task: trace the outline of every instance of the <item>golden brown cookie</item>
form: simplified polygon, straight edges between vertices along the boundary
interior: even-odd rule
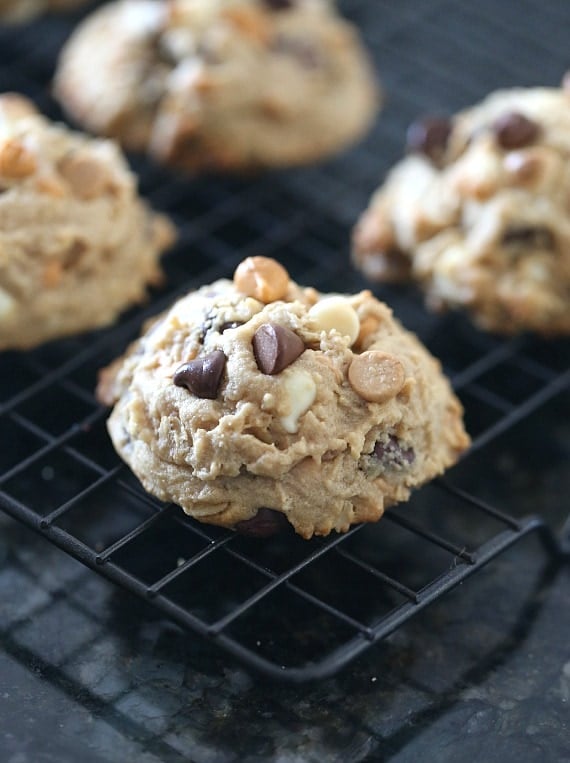
[[[347,530],[352,523],[377,521],[388,505],[407,499],[411,490],[451,466],[470,443],[463,428],[461,408],[438,364],[413,334],[404,330],[388,309],[367,291],[354,295],[324,295],[282,278],[283,268],[270,258],[251,258],[238,267],[233,281],[220,280],[182,298],[154,322],[126,354],[102,374],[98,392],[101,401],[115,406],[107,425],[115,447],[149,492],[163,500],[173,501],[198,520],[262,536],[289,522],[303,538]],[[280,288],[268,294],[265,283],[280,283]]]
[[[165,218],[152,212],[138,196],[135,179],[115,145],[109,141],[91,139],[50,122],[39,114],[29,100],[14,94],[0,95],[0,349],[31,347],[47,340],[105,325],[115,320],[122,310],[144,299],[147,285],[156,283],[161,277],[158,261],[160,254],[173,240],[174,230]]]
[[[371,279],[382,281],[417,279],[425,290],[430,308],[465,307],[479,326],[500,333],[532,331],[547,335],[570,334],[570,88],[513,89],[494,93],[478,105],[450,119],[432,118],[413,124],[408,133],[409,155],[393,169],[361,218],[354,232],[353,262]]]
[[[241,170],[302,164],[339,151],[362,136],[371,124],[378,108],[378,93],[370,64],[353,26],[339,17],[328,0],[123,0],[102,6],[77,29],[62,53],[54,90],[69,115],[91,131],[116,138],[128,149],[148,151],[158,160],[189,171],[210,169]]]

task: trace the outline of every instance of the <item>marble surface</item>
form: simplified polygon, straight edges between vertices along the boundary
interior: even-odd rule
[[[197,763],[291,763],[333,761],[452,761],[570,761],[570,566],[551,565],[536,538],[526,539],[333,678],[300,688],[275,684],[246,671],[208,643],[181,630],[144,603],[119,590],[10,519],[0,519],[0,758],[7,763],[115,762],[166,763],[191,760]],[[502,507],[518,515],[541,511],[552,525],[560,525],[568,509],[570,431],[567,399],[559,397],[497,442],[466,460],[453,476],[457,484],[467,486],[484,469],[487,478],[479,493],[491,492]],[[546,444],[539,432],[548,432]]]

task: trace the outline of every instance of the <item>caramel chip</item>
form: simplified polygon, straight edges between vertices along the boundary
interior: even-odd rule
[[[369,402],[384,403],[396,396],[403,386],[405,381],[405,370],[399,359],[390,354],[379,351],[368,351],[354,357],[348,371],[348,379],[355,392],[361,397]]]
[[[259,256],[247,258],[238,265],[233,278],[236,288],[241,292],[266,304],[282,299],[286,296],[289,285],[289,274],[278,262],[270,258]]]
[[[82,199],[89,200],[101,195],[104,191],[109,179],[106,169],[101,162],[86,155],[72,154],[65,157],[59,164],[59,171],[63,178],[67,181],[75,195]]]
[[[18,140],[14,138],[4,141],[0,148],[0,174],[8,178],[19,179],[29,176],[35,172],[37,165],[36,160],[32,153]]]

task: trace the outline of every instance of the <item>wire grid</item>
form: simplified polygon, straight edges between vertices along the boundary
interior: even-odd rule
[[[191,521],[176,506],[165,506],[146,494],[114,454],[105,431],[106,412],[93,398],[97,370],[117,356],[138,332],[142,321],[194,286],[228,274],[245,255],[266,254],[280,258],[298,281],[331,290],[355,290],[365,284],[347,265],[348,230],[384,170],[399,156],[404,125],[422,111],[455,110],[500,84],[556,83],[565,65],[566,48],[561,29],[570,12],[563,2],[544,8],[524,0],[528,23],[521,29],[519,8],[483,1],[475,11],[465,3],[378,2],[346,1],[343,9],[362,28],[391,96],[384,117],[368,141],[346,156],[319,167],[244,180],[227,178],[188,180],[134,157],[143,193],[178,222],[181,240],[165,259],[169,288],[155,293],[146,308],[130,311],[115,328],[47,345],[27,354],[5,353],[0,358],[0,416],[7,447],[0,453],[0,506],[91,567],[161,608],[179,623],[212,640],[249,664],[272,676],[295,682],[330,675],[521,538],[536,530],[550,553],[561,552],[553,533],[536,517],[515,518],[453,485],[453,475],[419,491],[407,506],[390,510],[378,526],[353,529],[345,535],[305,542],[291,534],[264,544]],[[413,290],[379,289],[401,318],[441,358],[466,408],[466,424],[474,438],[473,453],[569,387],[568,344],[521,338],[505,341],[478,333],[460,316],[428,317]],[[0,30],[0,88],[26,91],[50,116],[61,116],[49,95],[49,83],[58,49],[73,20],[48,19],[19,31]],[[537,75],[535,59],[541,53],[541,34],[548,40],[549,54]],[[511,67],[511,53],[525,42],[528,57]],[[461,46],[462,70],[448,65]]]

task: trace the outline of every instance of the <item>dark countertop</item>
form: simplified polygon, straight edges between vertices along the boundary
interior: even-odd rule
[[[109,584],[15,522],[2,518],[0,579],[1,623],[0,749],[4,763],[61,763],[74,760],[150,763],[190,760],[199,763],[393,760],[402,763],[421,759],[444,761],[570,761],[570,567],[549,565],[544,551],[535,538],[527,538],[332,679],[311,686],[291,687],[269,682],[245,671],[209,644],[166,621],[151,608]],[[567,510],[570,491],[568,401],[559,397],[493,445],[469,458],[454,472],[454,481],[464,485],[482,468],[489,475],[485,490],[500,496],[499,505],[518,515],[541,511],[553,525],[560,524]],[[540,436],[541,431],[550,432],[547,444]]]

